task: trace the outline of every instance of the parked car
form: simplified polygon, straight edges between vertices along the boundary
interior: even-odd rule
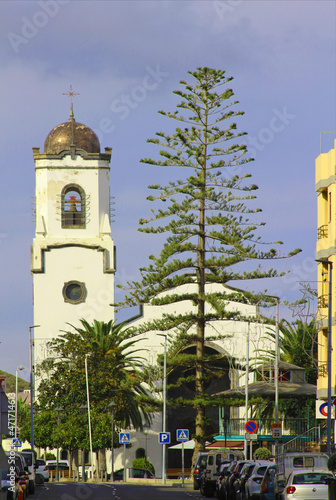
[[[251,463],[251,461],[243,460],[238,460],[235,466],[231,472],[231,474],[226,480],[226,488],[225,492],[226,494],[225,499],[228,500],[235,500],[236,496],[236,492],[234,484],[240,476],[240,474],[243,468],[246,463]]]
[[[284,487],[291,472],[295,472],[299,469],[322,470],[327,470],[328,455],[326,453],[318,452],[308,452],[298,451],[296,452],[285,452],[279,456],[277,464],[277,473],[275,477],[275,494],[278,498],[282,494]]]
[[[202,474],[200,484],[200,491],[203,496],[212,497],[216,491],[218,474],[219,474],[218,470],[221,463],[226,462],[231,462],[235,460],[241,460],[244,456],[243,452],[239,450],[232,450],[229,448],[224,447],[215,450],[209,451],[206,466]]]
[[[245,500],[245,486],[246,482],[252,473],[255,467],[255,462],[251,463],[247,462],[242,468],[240,473],[236,479],[233,484],[233,487],[235,491],[235,495],[234,493],[233,498],[235,500]]]
[[[29,494],[29,474],[28,467],[24,458],[19,452],[15,452],[14,454],[9,452],[5,452],[8,458],[8,462],[9,466],[15,464],[18,470],[18,474],[20,478],[20,485],[23,491],[23,499],[25,500]]]
[[[272,464],[268,466],[263,477],[261,482],[260,493],[260,500],[275,500],[275,488],[274,490],[275,480],[276,466],[273,462]]]
[[[126,471],[126,479],[131,478],[154,478],[154,476],[152,472],[148,470],[136,468],[127,468]],[[123,468],[114,472],[113,477],[114,481],[123,480],[124,478],[124,470]]]
[[[221,481],[223,480],[225,472],[228,468],[231,462],[224,462],[219,464],[213,469],[208,469],[208,465],[204,470],[201,477],[200,484],[200,491],[202,496],[209,497],[213,497],[215,493],[219,491]]]
[[[200,487],[200,483],[202,474],[205,468],[207,461],[208,452],[203,451],[205,452],[199,452],[197,455],[195,463],[192,468],[193,472],[193,489],[197,491]]]
[[[6,500],[23,500],[23,490],[19,482],[20,477],[19,475],[19,471],[15,465],[10,465],[10,467],[2,468],[0,469],[1,477],[1,483],[0,492],[6,493]]]
[[[284,490],[282,494],[283,500],[308,500],[317,498],[320,500],[328,500],[328,490],[327,479],[335,477],[330,471],[322,470],[300,469],[300,471],[296,471],[291,473],[288,479]]]
[[[21,451],[20,454],[24,457],[29,473],[29,483],[28,490],[29,494],[34,494],[35,490],[35,455],[33,451]]]
[[[237,462],[236,460],[233,460],[230,464],[228,468],[224,471],[223,480],[222,478],[221,484],[217,492],[217,497],[218,495],[219,500],[226,500],[227,498],[227,488],[229,479],[233,473],[234,469],[236,468]]]
[[[245,500],[260,500],[260,485],[266,470],[269,465],[271,465],[270,461],[265,461],[261,460],[256,463],[249,477],[245,483]]]
[[[221,464],[220,465],[218,469],[218,475],[216,483],[216,495],[219,499],[219,489],[220,491],[221,484],[225,477],[226,472],[231,464],[231,462],[225,462]]]
[[[58,463],[58,469],[60,477],[64,474],[64,477],[69,477],[70,471],[70,465],[68,460],[59,460]],[[49,475],[50,477],[50,471],[54,479],[55,478],[57,473],[57,460],[47,460],[46,463],[47,468],[48,466]]]
[[[43,476],[44,480],[44,482],[48,482],[49,480],[49,468],[45,461],[42,459],[36,459],[36,467],[35,469],[36,475],[39,474]]]

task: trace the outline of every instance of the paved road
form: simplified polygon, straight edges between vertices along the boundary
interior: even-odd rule
[[[112,484],[104,484],[98,485],[88,484],[56,483],[47,483],[44,488],[41,486],[36,487],[35,495],[27,497],[32,500],[184,500],[201,499],[202,497],[199,491],[194,491],[188,488],[181,488],[144,485]]]

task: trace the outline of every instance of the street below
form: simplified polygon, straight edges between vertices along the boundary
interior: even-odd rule
[[[202,498],[200,491],[193,491],[190,486],[185,488],[179,487],[142,485],[136,484],[89,484],[67,483],[47,483],[44,487],[40,486],[36,487],[35,493],[31,498],[35,500],[130,500],[187,500],[191,498]]]

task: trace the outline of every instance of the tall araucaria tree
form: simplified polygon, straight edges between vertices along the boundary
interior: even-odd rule
[[[163,186],[156,184],[148,187],[156,193],[146,199],[155,202],[161,202],[167,206],[152,211],[152,217],[140,220],[140,231],[152,234],[167,233],[167,238],[159,256],[150,255],[152,263],[147,267],[141,269],[141,281],[129,283],[129,292],[122,305],[130,306],[149,302],[155,306],[190,301],[194,307],[186,313],[174,314],[167,313],[159,320],[149,322],[142,327],[142,331],[155,330],[181,332],[190,339],[190,344],[196,343],[196,354],[189,361],[195,368],[195,397],[192,404],[195,409],[196,446],[195,453],[204,445],[206,423],[205,408],[210,402],[204,396],[204,381],[210,376],[207,370],[208,360],[204,350],[206,325],[212,321],[239,318],[239,311],[233,312],[227,306],[230,301],[253,302],[257,295],[219,286],[229,282],[280,276],[275,269],[262,269],[259,264],[254,266],[244,263],[282,258],[297,254],[300,249],[283,256],[277,249],[261,250],[259,246],[262,242],[255,232],[262,223],[250,222],[249,216],[261,211],[247,205],[255,196],[256,185],[246,183],[251,174],[243,172],[244,166],[252,160],[247,157],[247,149],[243,142],[244,132],[238,132],[234,120],[244,113],[234,109],[237,102],[232,100],[233,91],[227,86],[233,77],[226,77],[224,71],[204,68],[189,73],[194,83],[180,82],[184,89],[173,92],[182,99],[174,112],[159,111],[163,116],[174,119],[180,124],[172,135],[161,132],[148,141],[160,147],[160,159],[143,158],[142,163],[164,167],[178,167],[192,171],[186,177]],[[192,283],[195,288],[189,287],[187,292],[180,288],[180,294],[173,288]]]

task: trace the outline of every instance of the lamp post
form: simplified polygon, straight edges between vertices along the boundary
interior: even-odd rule
[[[279,309],[280,299],[278,296],[270,295],[266,295],[266,297],[271,298],[276,300],[276,320],[275,343],[275,353],[274,368],[275,376],[274,374],[275,394],[275,423],[277,424],[279,421],[278,409],[279,407]],[[278,438],[275,438],[275,446],[276,454],[277,456],[278,444]]]
[[[18,404],[18,372],[24,369],[23,365],[16,368],[16,382],[15,401],[15,440],[17,437],[17,422]]]
[[[321,259],[316,259],[316,262],[324,264],[329,267],[329,288],[328,295],[329,293],[328,302],[328,334],[327,357],[327,369],[328,377],[327,400],[328,407],[327,416],[327,453],[330,454],[331,448],[331,410],[332,406],[331,402],[332,370],[332,275],[333,265],[332,261]]]
[[[59,479],[59,447],[57,444],[57,448],[56,467],[56,480],[58,483]],[[65,409],[62,407],[56,407],[55,410],[57,413],[57,424],[59,428],[60,422],[60,412],[61,412]]]
[[[250,332],[250,321],[248,321],[247,341],[246,342],[246,377],[245,398],[245,426],[248,420],[248,409],[249,391],[248,386],[249,388],[249,354]],[[244,446],[244,454],[246,461],[247,459],[248,447],[248,442],[245,435]],[[252,455],[250,458],[252,459]]]
[[[147,478],[147,444],[148,430],[146,430],[144,431],[145,439],[145,478]]]
[[[166,388],[167,382],[166,364],[167,360],[167,334],[159,334],[157,335],[165,337],[164,348],[164,362],[163,385],[163,401],[162,424],[162,432],[165,433],[166,431],[166,400],[167,392]],[[162,446],[162,484],[166,484],[166,445],[165,442]]]
[[[90,408],[89,387],[88,376],[88,372],[87,359],[89,356],[89,354],[85,354],[85,366],[86,386],[87,397],[88,413],[89,433],[90,445],[90,449],[91,469],[91,476],[93,479],[93,458],[92,437],[91,425]]]
[[[114,412],[115,408],[117,405],[114,400],[111,400],[111,401],[108,406],[109,409],[111,414],[112,426],[111,445],[111,460],[112,468],[111,477],[111,481],[113,481],[114,477]]]
[[[82,476],[83,482],[86,482],[85,463],[85,450],[86,449],[82,448]],[[81,412],[84,416],[87,410],[87,404],[84,404],[79,407],[80,412]]]
[[[34,340],[32,335],[32,331],[33,329],[41,326],[42,325],[34,325],[29,327],[29,334],[30,356],[30,402],[31,424],[31,448],[34,452],[34,415],[33,417],[34,412],[33,408],[34,394],[34,375],[33,354]]]

